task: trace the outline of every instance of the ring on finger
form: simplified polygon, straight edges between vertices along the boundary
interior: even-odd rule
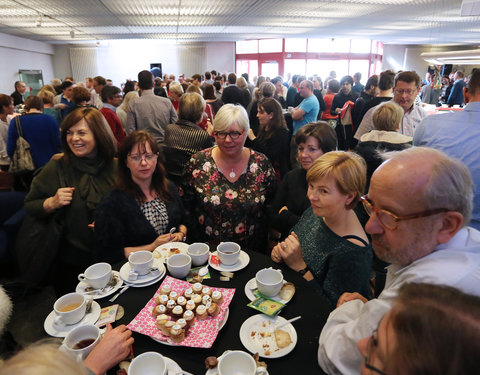
[[[282,246],[283,249],[286,249],[287,247],[286,243],[285,245],[284,243]]]

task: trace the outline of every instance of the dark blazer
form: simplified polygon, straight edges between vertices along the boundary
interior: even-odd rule
[[[462,78],[461,80],[457,80],[453,85],[452,89],[448,98],[447,102],[450,106],[457,105],[462,105],[464,101],[464,98],[463,89],[466,85],[466,84]]]

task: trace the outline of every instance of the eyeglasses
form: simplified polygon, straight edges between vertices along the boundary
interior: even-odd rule
[[[222,140],[226,139],[227,135],[228,136],[233,140],[235,140],[238,139],[243,133],[244,135],[244,131],[240,132],[236,131],[231,131],[233,132],[215,132],[215,136]]]
[[[139,154],[131,155],[132,154],[128,155],[128,157],[132,162],[139,163],[143,160],[145,160],[145,162],[149,163],[156,160],[158,156],[158,154],[149,154],[137,155]]]
[[[377,349],[378,345],[378,338],[377,340],[378,329],[375,329],[372,334],[372,335],[369,339],[367,346],[366,353],[364,359],[364,364],[366,368],[378,374],[382,375],[386,375],[386,373],[385,373],[374,366],[370,364],[370,357],[373,348]]]
[[[117,94],[113,96],[115,97],[113,98],[122,98],[122,94]]]
[[[417,92],[417,90],[415,89],[394,89],[394,92],[399,95],[401,95],[405,94],[409,96],[410,96]]]
[[[378,209],[374,207],[372,203],[367,196],[362,196],[361,199],[364,208],[368,215],[372,216],[374,212],[382,225],[386,228],[390,230],[394,230],[397,228],[400,221],[407,220],[431,216],[439,213],[451,211],[445,208],[441,208],[430,210],[424,211],[419,213],[403,216],[398,216],[388,211],[382,209]]]

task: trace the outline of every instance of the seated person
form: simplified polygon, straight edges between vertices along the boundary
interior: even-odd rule
[[[468,168],[459,161],[448,157],[444,153],[430,148],[413,147],[394,154],[373,173],[368,195],[362,198],[363,205],[370,217],[364,229],[371,235],[373,248],[379,259],[392,264],[387,267],[387,284],[379,297],[368,301],[357,293],[346,293],[340,297],[336,309],[330,315],[322,330],[319,341],[318,360],[323,370],[328,373],[357,374],[363,358],[355,348],[359,340],[371,334],[382,318],[390,309],[402,284],[414,282],[425,282],[453,286],[467,293],[479,295],[480,271],[480,232],[467,226],[471,216],[473,201],[473,182]]]
[[[104,336],[85,359],[83,363],[77,362],[73,356],[58,349],[58,344],[46,341],[34,344],[18,353],[3,364],[0,368],[0,375],[14,374],[17,375],[44,374],[55,375],[88,375],[90,374],[101,375],[127,357],[130,353],[131,346],[134,342],[131,331],[126,329],[125,325],[121,325],[113,329],[111,325],[107,323],[107,330]]]
[[[152,135],[145,131],[134,131],[126,137],[119,151],[118,172],[116,188],[104,197],[97,208],[95,214],[95,226],[96,256],[97,260],[112,263],[117,262],[128,257],[131,252],[142,250],[152,251],[159,246],[170,241],[182,241],[188,231],[183,224],[184,209],[175,185],[167,180],[164,167],[158,159],[159,151],[156,141]],[[178,229],[172,234],[168,232],[171,227]]]
[[[369,295],[369,280],[372,257],[371,247],[368,243],[368,238],[354,210],[364,189],[365,183],[365,164],[362,158],[353,153],[334,151],[325,154],[315,161],[307,173],[308,195],[311,205],[304,213],[290,235],[273,249],[271,254],[272,260],[278,263],[283,261],[292,269],[300,273],[306,280],[314,283],[321,296],[326,300],[331,308],[335,308],[338,298],[346,291],[355,291]]]
[[[466,294],[455,288],[444,286],[411,283],[402,285],[392,308],[383,318],[371,336],[358,341],[358,348],[364,359],[360,373],[365,374],[413,375],[418,374],[478,374],[478,355],[480,351],[480,297]]]
[[[328,152],[336,150],[337,140],[335,131],[325,122],[314,122],[306,125],[300,128],[295,137],[295,142],[298,148],[298,160],[301,166],[290,171],[286,174],[275,195],[274,201],[271,210],[271,227],[279,233],[274,234],[276,240],[287,237],[292,227],[299,221],[300,217],[306,209],[310,207],[310,203],[307,197],[307,191],[308,185],[306,177],[306,173],[316,159]]]
[[[375,170],[383,161],[381,153],[385,151],[399,151],[411,146],[413,138],[402,134],[398,132],[401,124],[404,113],[402,107],[392,101],[388,101],[381,104],[377,107],[373,115],[373,122],[375,129],[363,135],[355,151],[366,160],[367,168],[367,191],[369,186],[370,180],[372,175]]]

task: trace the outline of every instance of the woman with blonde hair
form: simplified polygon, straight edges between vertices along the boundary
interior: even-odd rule
[[[284,262],[292,269],[298,272],[309,282],[313,282],[319,293],[334,310],[339,297],[345,292],[356,292],[370,297],[369,281],[372,257],[372,253],[367,236],[354,210],[363,193],[365,185],[365,163],[361,157],[353,153],[340,151],[334,151],[321,155],[307,171],[308,195],[311,205],[303,214],[300,220],[294,227],[291,234],[272,250],[271,257],[277,263]]]
[[[135,91],[130,91],[124,96],[122,104],[121,103],[119,107],[117,107],[116,113],[120,120],[125,131],[127,131],[127,114],[129,106],[130,101],[138,97],[138,92],[134,90]]]
[[[184,91],[181,84],[177,82],[171,82],[169,86],[169,98],[170,98],[175,109],[178,113],[178,107],[180,99],[184,93]]]

